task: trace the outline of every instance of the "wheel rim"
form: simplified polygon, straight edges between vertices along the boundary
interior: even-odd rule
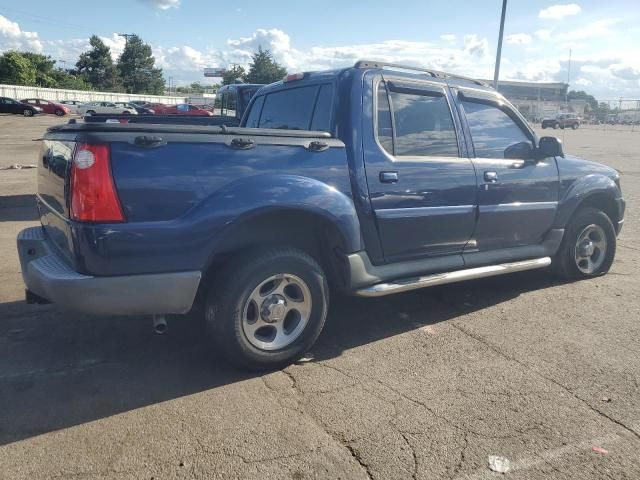
[[[591,224],[584,228],[577,239],[575,247],[575,260],[577,268],[583,273],[588,274],[592,274],[598,270],[603,263],[606,256],[607,242],[607,238],[603,229],[599,225]]]
[[[243,332],[248,341],[256,348],[268,351],[278,350],[287,347],[300,337],[309,321],[312,305],[311,293],[306,283],[297,276],[290,274],[279,274],[270,277],[261,282],[252,292],[245,304],[243,311],[242,324]]]

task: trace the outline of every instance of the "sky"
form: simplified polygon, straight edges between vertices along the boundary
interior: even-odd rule
[[[204,67],[223,67],[233,64],[247,65],[259,46],[271,50],[277,60],[292,72],[344,67],[364,58],[421,66],[487,79],[492,79],[502,0],[433,1],[417,0],[372,0],[365,2],[338,0],[265,1],[243,0],[113,0],[105,1],[69,0],[0,0],[0,52],[12,49],[29,50],[50,55],[62,65],[72,66],[81,52],[88,49],[88,39],[93,34],[100,36],[112,50],[114,58],[121,53],[125,41],[117,33],[135,33],[152,46],[157,65],[178,85],[194,82],[213,83],[202,76]],[[508,0],[500,78],[506,80],[547,81],[567,81],[569,49],[572,55],[570,81],[571,89],[587,91],[601,100],[640,99],[640,0],[581,0],[563,3],[540,0]]]

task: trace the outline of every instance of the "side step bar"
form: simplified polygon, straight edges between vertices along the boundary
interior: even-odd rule
[[[551,264],[551,257],[544,257],[535,259],[468,269],[436,274],[420,277],[401,279],[391,282],[377,284],[372,286],[357,290],[354,294],[364,297],[376,297],[409,291],[432,286],[452,283],[460,281],[476,279],[523,271],[547,267]]]

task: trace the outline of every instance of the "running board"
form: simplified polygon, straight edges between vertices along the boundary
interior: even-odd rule
[[[551,257],[544,257],[535,259],[528,260],[481,267],[431,275],[420,277],[401,279],[390,282],[377,284],[372,286],[357,290],[354,294],[364,297],[376,297],[409,291],[432,286],[452,283],[460,281],[476,279],[523,271],[546,267],[551,264]]]

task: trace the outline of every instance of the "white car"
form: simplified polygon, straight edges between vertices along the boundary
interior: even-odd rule
[[[127,114],[135,115],[137,114],[136,110],[130,107],[119,106],[112,102],[93,101],[93,102],[86,103],[77,107],[77,112],[81,115],[106,114],[129,115]]]
[[[70,111],[70,113],[77,114],[78,114],[78,107],[86,102],[84,102],[79,101],[75,100],[63,100],[59,102],[59,103],[66,106]]]

